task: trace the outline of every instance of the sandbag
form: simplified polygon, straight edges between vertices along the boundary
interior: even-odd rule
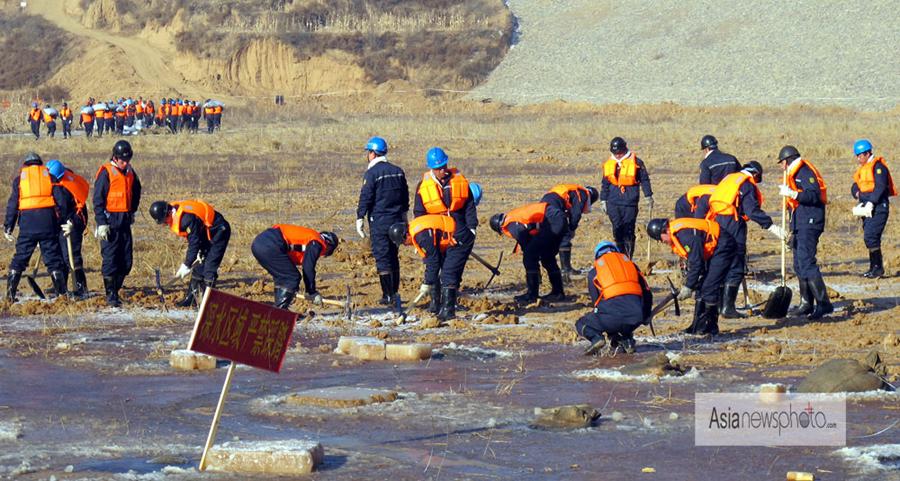
[[[533,429],[550,430],[556,431],[559,430],[570,430],[591,427],[601,417],[601,413],[587,405],[570,405],[544,410],[542,417],[541,417],[528,427]]]
[[[97,103],[92,106],[94,111],[105,111],[109,108],[108,107],[106,103]]]
[[[864,363],[853,359],[836,359],[828,361],[811,372],[798,387],[796,392],[801,393],[863,392],[891,388],[881,379],[886,373],[886,368],[882,363],[877,352],[873,351],[868,354]]]
[[[87,114],[91,115],[95,112],[93,108],[90,106],[82,106],[80,110],[81,114]]]
[[[58,117],[59,113],[57,109],[51,107],[43,108],[43,112],[48,115],[49,115],[54,118]]]
[[[685,374],[685,369],[676,362],[669,359],[665,353],[660,352],[656,356],[650,357],[639,363],[623,366],[619,370],[623,375],[640,376],[650,374],[660,377],[669,376],[681,376]]]
[[[116,109],[115,111],[118,112],[125,112],[125,108],[123,106],[119,105]]]
[[[204,107],[224,107],[226,103],[216,100],[210,100],[204,104]]]

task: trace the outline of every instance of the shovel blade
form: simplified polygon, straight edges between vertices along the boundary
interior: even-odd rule
[[[32,276],[26,276],[26,280],[30,287],[37,297],[43,300],[47,298],[46,297],[41,289]]]
[[[786,317],[788,311],[792,300],[792,290],[786,286],[779,286],[770,296],[762,312],[764,318],[769,319],[780,319]]]

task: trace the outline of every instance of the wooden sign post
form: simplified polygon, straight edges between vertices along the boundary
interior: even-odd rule
[[[280,372],[298,314],[207,288],[203,298],[189,346],[191,350],[232,361],[229,367],[200,463],[199,470],[203,470],[206,465],[207,454],[212,445],[225,400],[229,389],[236,362],[274,372]]]

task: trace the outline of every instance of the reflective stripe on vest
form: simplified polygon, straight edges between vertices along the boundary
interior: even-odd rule
[[[207,239],[211,241],[210,229],[212,226],[215,216],[215,210],[207,203],[201,200],[186,200],[173,203],[177,207],[172,219],[171,230],[177,235],[183,237],[187,237],[187,232],[181,231],[180,226],[181,217],[185,213],[190,213],[199,217],[207,229]]]
[[[639,281],[641,275],[632,261],[624,254],[616,252],[608,252],[593,262],[596,274],[592,281],[601,294],[594,304],[595,308],[600,301],[627,294],[642,295],[643,291]]]
[[[309,228],[291,225],[285,225],[277,224],[272,227],[280,230],[285,241],[289,246],[294,245],[304,246],[301,251],[290,250],[287,254],[295,265],[301,265],[303,261],[306,248],[309,242],[316,241],[320,242],[324,249],[327,245],[324,240],[317,231]]]
[[[107,163],[98,170],[95,180],[104,169],[107,171],[109,179],[109,189],[107,194],[105,210],[110,213],[117,212],[130,212],[131,206],[132,187],[134,180],[134,175],[132,170],[129,165],[125,174],[124,174],[115,167]]]
[[[637,167],[634,154],[630,153],[628,156],[618,161],[612,156],[605,162],[603,167],[604,175],[610,183],[620,187],[621,193],[625,191],[624,187],[636,185]],[[616,174],[616,167],[620,165],[618,177]]]
[[[52,183],[48,169],[40,165],[33,165],[31,166],[23,167],[20,174],[19,197],[18,207],[20,211],[34,209],[52,207],[56,205],[52,195]]]
[[[432,236],[434,240],[434,245],[438,245],[440,252],[445,252],[448,246],[455,245],[455,240],[452,236],[456,229],[455,221],[452,217],[444,215],[424,215],[413,219],[409,226],[409,234],[411,237],[413,245],[422,258],[426,258],[426,253],[418,244],[415,236],[419,233],[426,230],[432,230]],[[436,230],[442,231],[442,235],[439,238],[436,234]]]
[[[429,214],[440,214],[447,215],[451,212],[458,210],[462,208],[469,196],[469,184],[466,178],[460,174],[458,169],[450,169],[452,176],[449,183],[451,192],[451,200],[449,208],[443,204],[443,187],[433,179],[430,172],[425,173],[418,192],[422,199],[423,206]]]
[[[879,162],[886,166],[882,157],[877,157],[872,161],[860,166],[854,175],[853,178],[858,187],[860,192],[865,193],[872,192],[875,187],[874,172],[875,164]],[[889,197],[898,195],[898,192],[893,183],[892,176],[888,172],[888,185],[887,192]]]
[[[561,184],[553,187],[549,192],[559,195],[565,202],[567,211],[571,210],[572,204],[569,197],[573,194],[577,192],[577,195],[584,195],[586,199],[590,199],[590,193],[584,188],[575,184]],[[583,209],[583,213],[587,213],[590,202],[585,202]]]
[[[547,203],[536,203],[520,207],[513,210],[506,214],[502,227],[502,231],[508,236],[513,237],[508,230],[508,226],[513,223],[520,223],[524,225],[529,229],[529,233],[533,235],[540,231],[540,226],[544,219]]]
[[[806,165],[814,174],[818,183],[821,195],[820,196],[823,204],[827,204],[827,187],[823,179],[815,167],[805,159],[801,158],[799,160],[793,168],[786,172],[787,176],[787,185],[792,189],[796,191],[802,191],[796,184],[794,177],[802,165]],[[799,203],[796,199],[792,199],[788,197],[783,197],[784,200],[791,209],[791,210],[795,210]]]
[[[706,233],[706,238],[704,244],[704,251],[703,256],[706,261],[711,257],[715,249],[720,232],[720,227],[718,223],[705,219],[681,218],[670,221],[669,226],[673,253],[687,259],[689,251],[683,247],[675,234],[684,229],[693,229]]]
[[[696,203],[697,199],[705,195],[711,195],[716,188],[716,184],[699,184],[699,185],[692,187],[687,191],[686,196],[687,200],[691,206],[691,212],[694,212],[696,209]]]
[[[83,210],[86,203],[90,187],[88,182],[83,178],[67,169],[59,183],[71,193],[75,200],[77,214],[85,218]]]
[[[30,118],[34,121],[40,121],[42,116],[42,111],[39,109],[33,108],[30,112]]]
[[[740,197],[740,187],[746,181],[751,182],[756,190],[760,205],[764,200],[761,193],[756,185],[752,175],[742,171],[727,175],[716,187],[708,201],[710,208],[707,215],[709,219],[714,219],[716,215],[732,215],[736,221],[739,218],[737,209]],[[745,214],[742,218],[747,222],[748,218]]]

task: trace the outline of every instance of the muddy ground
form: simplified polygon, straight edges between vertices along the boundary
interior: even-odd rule
[[[655,337],[645,327],[637,331],[638,352],[630,356],[616,351],[589,358],[571,326],[590,305],[583,277],[567,283],[568,301],[551,305],[515,306],[511,297],[524,289],[524,273],[511,240],[489,231],[489,216],[539,199],[552,185],[568,182],[600,186],[599,168],[614,124],[649,166],[659,214],[696,181],[696,139],[672,141],[706,114],[733,139],[726,150],[769,167],[784,139],[765,139],[783,111],[727,112],[694,111],[672,118],[670,105],[649,112],[657,121],[650,127],[635,119],[648,112],[630,110],[608,119],[588,107],[549,107],[543,118],[533,110],[469,104],[448,108],[441,119],[397,108],[392,115],[342,111],[340,105],[312,103],[291,114],[303,127],[227,124],[218,136],[143,135],[134,139],[134,166],[144,183],[143,211],[156,199],[204,198],[227,216],[234,234],[220,274],[220,289],[261,302],[271,302],[273,284],[249,254],[253,236],[275,223],[291,223],[337,232],[344,242],[334,256],[319,263],[320,292],[333,299],[343,299],[349,284],[356,310],[349,321],[339,309],[319,309],[298,299],[291,308],[301,314],[281,375],[245,368],[237,369],[216,441],[314,439],[324,443],[326,459],[315,478],[344,479],[378,476],[406,479],[434,478],[625,479],[651,467],[667,479],[696,479],[710,474],[730,478],[779,479],[788,471],[815,472],[818,479],[900,478],[898,444],[896,394],[851,395],[848,405],[847,452],[831,448],[695,448],[693,402],[695,392],[753,392],[763,383],[779,382],[796,387],[813,368],[835,357],[861,358],[878,348],[888,368],[887,382],[897,385],[899,373],[897,254],[885,247],[889,278],[872,281],[857,277],[866,268],[861,236],[849,215],[848,180],[854,165],[841,140],[826,146],[836,125],[858,127],[847,112],[813,112],[791,140],[813,152],[830,186],[829,229],[823,238],[820,259],[837,313],[815,323],[804,318],[720,320],[721,335],[711,340],[679,334],[690,321],[693,306],[683,306],[681,318],[670,309],[655,320]],[[171,307],[181,296],[180,287],[166,292],[167,312],[162,311],[153,287],[153,268],[170,277],[180,263],[185,244],[144,214],[135,223],[135,269],[126,281],[124,309],[106,309],[100,294],[99,249],[93,236],[86,239],[85,256],[93,298],[79,303],[37,301],[22,283],[19,302],[3,307],[0,335],[0,475],[28,479],[229,479],[224,475],[197,473],[199,457],[228,363],[213,372],[175,373],[168,366],[169,352],[187,345],[196,312]],[[411,191],[421,177],[427,147],[443,145],[455,166],[485,187],[476,252],[494,262],[504,251],[502,273],[485,289],[490,273],[473,261],[465,272],[459,318],[443,325],[415,310],[406,325],[395,327],[396,314],[376,305],[380,292],[373,259],[353,228],[358,188],[366,164],[359,148],[375,133],[389,138],[390,158],[406,170]],[[412,363],[364,362],[332,353],[340,335],[372,335],[392,341],[428,342],[436,348],[433,360]],[[78,172],[93,173],[114,141],[76,138],[67,144],[2,140],[11,148],[1,157],[5,171],[14,172],[25,149],[58,157]],[[397,390],[401,399],[390,404],[348,409],[304,408],[278,402],[284,394],[335,385]],[[768,233],[750,226],[750,304],[763,302],[779,281],[780,247]],[[530,429],[535,407],[587,404],[603,413],[596,427],[562,432]],[[640,227],[636,256],[659,300],[665,293],[666,277],[679,282],[675,256],[656,243],[647,259],[647,238]],[[684,377],[623,377],[615,369],[662,352],[675,356],[689,371]],[[606,217],[589,212],[577,232],[573,264],[587,269],[594,244],[612,238]],[[413,299],[424,270],[410,247],[401,251],[404,300]],[[778,222],[775,175],[767,173],[762,187],[766,208]],[[13,247],[0,245],[0,267],[6,268]],[[889,227],[885,246],[896,245],[896,229]],[[162,464],[146,462],[165,454]],[[639,226],[650,217],[642,209]],[[46,274],[37,281],[49,288]]]

